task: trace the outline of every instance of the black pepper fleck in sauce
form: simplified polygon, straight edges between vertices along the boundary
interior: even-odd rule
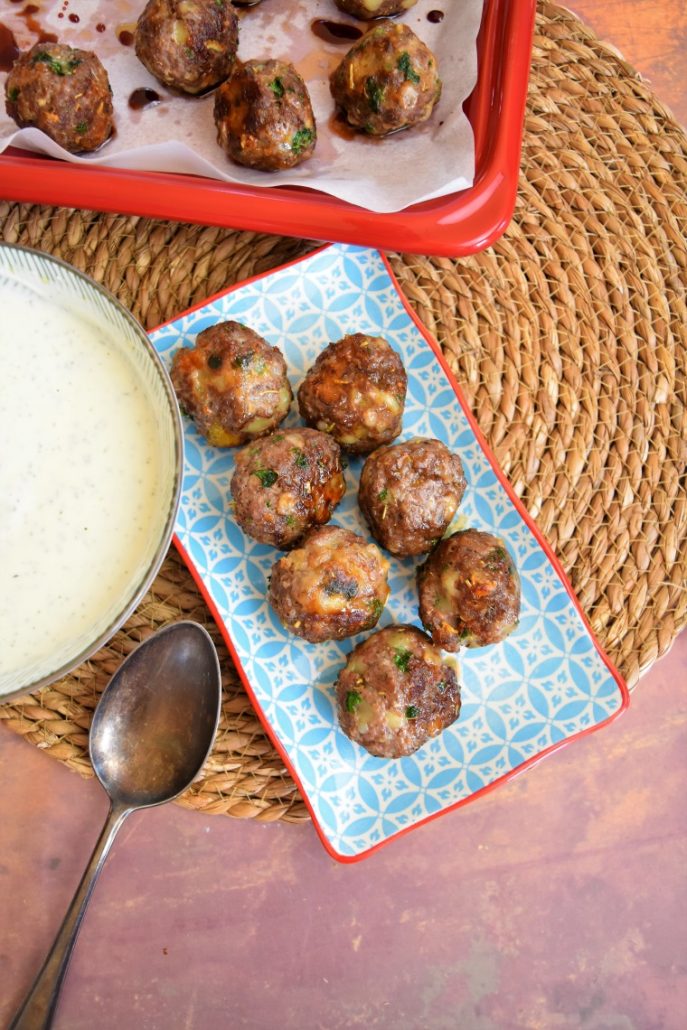
[[[158,104],[161,102],[161,97],[155,90],[145,87],[141,87],[134,90],[130,95],[128,99],[128,105],[132,110],[139,111]]]
[[[439,23],[443,20],[444,16],[444,12],[440,10],[431,10],[427,15],[427,20],[434,24]]]
[[[103,23],[98,23],[95,28],[98,33],[102,33],[106,31],[106,25]]]
[[[311,29],[316,37],[328,43],[339,44],[346,44],[361,38],[363,34],[363,30],[356,26],[349,23],[332,21],[326,19],[318,18],[311,21]]]
[[[10,71],[15,61],[19,55],[20,51],[13,33],[8,27],[0,22],[0,71]]]

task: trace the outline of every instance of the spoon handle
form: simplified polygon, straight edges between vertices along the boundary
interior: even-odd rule
[[[99,874],[116,835],[125,818],[130,814],[132,809],[112,806],[85,871],[49,953],[23,1004],[10,1025],[9,1030],[38,1030],[50,1026],[58,995],[87,904]]]

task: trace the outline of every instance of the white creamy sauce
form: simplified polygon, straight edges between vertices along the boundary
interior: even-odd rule
[[[10,691],[51,673],[79,654],[92,639],[95,625],[102,634],[122,606],[124,595],[131,597],[150,563],[151,535],[159,525],[160,485],[160,445],[149,401],[133,366],[119,348],[112,329],[100,326],[10,278],[0,280],[0,692]]]

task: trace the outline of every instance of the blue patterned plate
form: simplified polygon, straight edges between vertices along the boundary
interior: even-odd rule
[[[384,336],[402,356],[410,383],[401,438],[435,436],[461,455],[469,485],[459,511],[462,524],[494,532],[506,539],[521,575],[523,595],[520,627],[502,644],[463,653],[459,658],[463,705],[459,721],[412,756],[395,761],[372,757],[340,732],[335,712],[334,683],[347,654],[360,639],[312,645],[285,632],[266,600],[268,575],[279,552],[244,535],[231,516],[229,485],[234,466],[234,452],[210,448],[187,419],[185,423],[185,472],[175,536],[218,622],[257,711],[301,791],[323,843],[332,856],[345,862],[358,859],[393,837],[492,788],[563,743],[611,721],[629,702],[628,690],[595,641],[558,564],[485,449],[438,350],[410,311],[382,255],[377,250],[334,244],[296,262],[225,292],[153,332],[152,340],[165,361],[209,325],[228,318],[244,322],[284,351],[294,392],[314,358],[329,341],[357,331]],[[391,560],[391,597],[380,623],[409,622],[418,624],[414,559]],[[362,460],[354,459],[347,472],[348,491],[332,521],[370,537],[355,500]],[[285,425],[300,424],[295,405]]]

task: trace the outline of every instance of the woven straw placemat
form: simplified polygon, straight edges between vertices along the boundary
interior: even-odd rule
[[[639,677],[669,647],[687,618],[686,537],[687,189],[687,138],[634,70],[567,11],[541,3],[537,19],[519,193],[514,220],[503,238],[487,252],[462,260],[391,255],[391,263],[412,306],[440,342],[503,469],[560,558],[601,643],[633,688]],[[125,654],[156,628],[183,616],[208,626],[221,654],[225,693],[218,741],[199,781],[179,801],[190,808],[264,820],[307,818],[306,807],[252,710],[218,632],[188,571],[172,549],[145,601],[107,647],[59,683],[0,708],[8,727],[75,770],[88,776],[87,731],[97,696]],[[105,284],[150,328],[230,284],[309,251],[311,242],[82,211],[0,203],[1,238],[55,253]]]

